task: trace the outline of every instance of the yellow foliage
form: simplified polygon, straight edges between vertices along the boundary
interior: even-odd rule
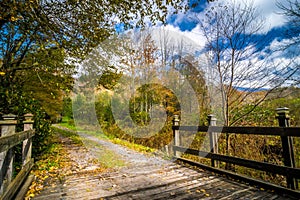
[[[17,18],[13,16],[11,16],[11,20],[12,22],[17,21],[18,18]]]

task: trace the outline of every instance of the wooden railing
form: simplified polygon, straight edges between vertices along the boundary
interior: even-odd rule
[[[31,114],[26,114],[22,123],[24,128],[23,129],[24,131],[16,133],[16,127],[17,123],[16,116],[11,114],[2,116],[3,120],[0,123],[1,128],[0,137],[0,193],[0,199],[13,199],[18,190],[28,175],[32,167],[34,162],[31,157],[32,147],[32,139],[31,139],[34,135],[32,116]],[[14,147],[22,142],[22,168],[14,178],[14,160],[16,160],[14,153]]]
[[[223,162],[266,172],[286,176],[287,190],[295,190],[298,186],[297,179],[300,179],[300,168],[295,168],[294,154],[292,137],[300,137],[300,127],[289,127],[288,108],[279,108],[277,111],[277,117],[280,127],[236,127],[216,126],[216,118],[212,115],[208,116],[209,126],[180,126],[179,116],[174,116],[173,125],[173,132],[174,142],[173,149],[174,155],[177,159],[188,162],[191,164],[197,164],[196,162],[186,159],[181,158],[181,154],[183,153],[210,159],[211,161],[211,166],[209,166],[198,163],[200,166],[209,167],[206,169],[212,169],[216,172],[224,172],[228,175],[232,175],[236,178],[242,177],[242,181],[249,180],[254,181],[251,177],[245,179],[245,176],[241,176],[222,169],[218,170],[218,163]],[[218,133],[235,134],[260,135],[280,136],[282,145],[284,165],[278,165],[270,163],[251,160],[227,155],[218,154]],[[209,152],[188,148],[181,146],[181,130],[184,131],[205,132],[209,133],[210,147],[211,151]],[[260,181],[254,179],[255,184],[262,182]]]

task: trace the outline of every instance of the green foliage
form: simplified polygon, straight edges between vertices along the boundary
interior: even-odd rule
[[[36,132],[35,137],[33,137],[33,156],[43,153],[43,151],[47,148],[48,142],[47,140],[51,137],[52,133],[50,130],[51,123],[50,121],[46,119],[46,113],[40,110],[36,110],[36,112],[33,112],[34,116],[34,123],[33,128],[34,128]]]
[[[289,108],[290,124],[292,126],[300,126],[300,118],[299,114],[300,108],[300,99],[299,95],[300,89],[298,88],[291,87],[287,88],[281,88],[272,92],[269,98],[259,105],[251,104],[240,105],[238,110],[233,114],[236,118],[242,118],[237,125],[252,126],[278,126],[278,122],[276,118],[275,119],[276,113],[276,109],[281,107],[285,107]],[[250,113],[246,116],[243,116],[243,113]],[[259,95],[261,94],[256,94]]]
[[[70,119],[74,118],[73,117],[72,106],[72,101],[70,97],[65,97],[63,100],[63,106],[62,115]]]
[[[74,67],[73,63],[78,59],[82,59],[87,53],[110,35],[114,33],[113,19],[118,18],[118,22],[122,22],[128,25],[131,21],[141,15],[141,23],[145,16],[151,16],[152,22],[165,18],[167,11],[159,12],[157,8],[164,9],[166,5],[162,4],[161,1],[156,1],[153,5],[141,0],[137,2],[125,1],[110,1],[105,3],[96,0],[80,1],[67,0],[65,1],[53,1],[35,0],[33,1],[9,0],[0,1],[0,114],[6,114],[10,113],[21,115],[29,112],[34,114],[34,127],[36,130],[36,137],[34,137],[34,153],[40,153],[44,148],[46,142],[45,140],[51,133],[49,129],[50,122],[46,119],[48,114],[54,122],[62,113],[71,118],[71,109],[69,100],[65,100],[63,105],[63,96],[69,92],[73,81]],[[167,3],[173,7],[182,8],[179,0],[176,5],[173,1]],[[87,115],[81,109],[76,114],[80,114]],[[109,78],[110,74],[107,75],[104,79]],[[82,117],[89,121],[87,116]],[[72,56],[75,59],[68,59]],[[104,81],[109,83],[109,79]]]
[[[119,79],[119,77],[120,79],[122,75],[123,74],[110,70],[115,68],[113,67],[109,67],[112,69],[108,70],[104,71],[99,81],[99,85],[104,87],[105,89],[112,90],[113,88],[117,83]]]
[[[33,146],[32,150],[33,156],[34,157],[40,154],[44,151],[48,144],[47,140],[50,136],[51,138],[51,133],[50,128],[51,122],[48,118],[47,120],[47,115],[45,111],[40,108],[40,104],[35,100],[31,99],[21,98],[19,102],[19,105],[14,107],[13,112],[14,113],[18,116],[22,116],[25,114],[30,113],[34,115],[33,121],[34,119],[33,127],[35,130],[35,137],[33,137]],[[22,131],[23,127],[17,127],[17,131]],[[17,154],[21,154],[21,148],[17,149]],[[23,120],[21,117],[19,120]]]
[[[235,118],[239,118],[241,120],[235,125],[244,126],[275,126],[277,122],[275,116],[275,109],[268,107],[263,104],[258,106],[252,104],[248,104],[248,105],[241,106],[239,110],[238,109],[234,115],[233,121]],[[243,117],[243,114],[249,112],[249,114],[248,115]]]
[[[64,129],[53,126],[51,128],[52,133],[53,132],[58,133],[65,137],[67,137],[71,139],[75,144],[80,145],[82,146],[83,144],[81,137],[74,131],[70,129]]]

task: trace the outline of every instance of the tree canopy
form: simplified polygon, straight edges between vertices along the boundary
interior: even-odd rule
[[[20,97],[29,96],[23,91],[26,80],[32,79],[31,85],[41,86],[46,84],[52,88],[51,83],[55,85],[60,84],[59,88],[69,88],[71,75],[74,74],[74,68],[73,61],[77,61],[82,58],[94,47],[114,33],[116,24],[122,24],[127,27],[135,25],[140,25],[144,22],[146,18],[153,23],[158,20],[164,20],[167,15],[167,5],[179,9],[184,7],[184,3],[180,1],[169,1],[165,4],[160,1],[156,0],[149,4],[148,2],[140,0],[134,2],[121,0],[119,1],[86,0],[88,1],[68,0],[57,1],[55,0],[32,0],[28,1],[20,0],[2,0],[0,4],[0,82],[1,109],[1,113],[15,112],[15,105]],[[45,93],[50,93],[47,89]]]

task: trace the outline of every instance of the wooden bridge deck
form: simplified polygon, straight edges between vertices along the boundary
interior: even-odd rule
[[[97,173],[88,166],[66,176],[62,180],[58,180],[53,184],[45,185],[40,194],[36,195],[33,199],[38,200],[46,200],[59,199],[63,200],[76,199],[117,199],[121,200],[134,199],[152,200],[159,199],[250,199],[294,199],[294,198],[248,185],[240,183],[222,176],[198,168],[186,166],[173,162],[164,160],[153,156],[149,157],[109,142],[101,141],[92,136],[81,134],[80,136],[87,141],[85,146],[74,146],[67,137],[63,139],[64,146],[66,146],[73,161],[81,164],[88,161],[90,155],[101,156],[101,151],[93,145],[88,146],[92,141],[108,147],[112,150],[121,149],[123,153],[123,157],[129,164],[124,167],[120,167],[112,172],[105,172]],[[125,155],[131,155],[135,160],[131,159]],[[84,152],[79,155],[78,152]]]
[[[146,165],[133,168],[129,167],[123,169],[118,172],[99,174],[88,173],[82,174],[76,174],[66,177],[64,181],[51,186],[47,187],[37,196],[33,199],[39,200],[50,199],[125,199],[203,199],[292,199],[285,196],[281,196],[273,192],[263,190],[229,180],[224,177],[218,176],[206,171],[199,170],[186,167],[173,163],[161,165]]]

